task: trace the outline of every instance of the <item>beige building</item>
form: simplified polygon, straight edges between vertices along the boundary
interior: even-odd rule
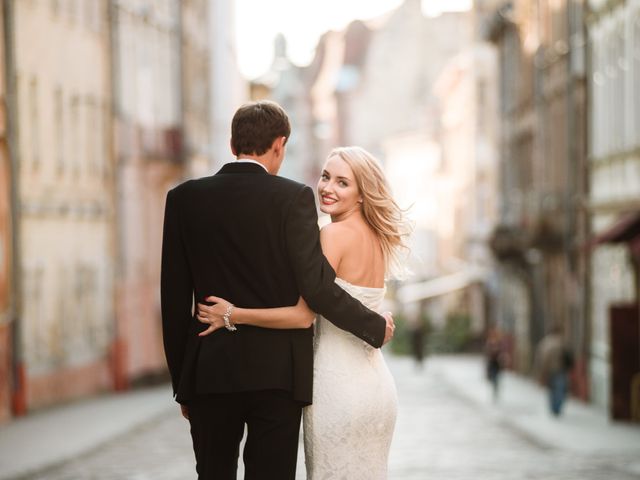
[[[587,364],[589,345],[589,329],[587,325],[587,241],[588,224],[585,210],[587,185],[586,145],[587,141],[586,54],[584,11],[580,2],[538,0],[506,2],[495,7],[486,24],[486,35],[498,47],[500,86],[500,223],[492,238],[492,247],[500,263],[498,289],[500,293],[499,314],[501,325],[514,339],[513,363],[522,372],[531,372],[535,348],[545,334],[557,325],[564,328],[566,339],[575,355],[572,383],[573,393],[583,398],[587,398]]]
[[[0,424],[7,420],[12,414],[12,397],[15,390],[13,386],[13,363],[12,338],[15,331],[13,296],[11,276],[13,274],[12,263],[13,252],[12,245],[12,198],[14,194],[13,187],[13,171],[9,149],[8,113],[10,100],[6,80],[8,76],[6,65],[7,59],[6,55],[5,14],[4,9],[0,9],[0,95],[2,108],[0,110]]]
[[[20,209],[19,221],[22,282],[22,315],[20,319],[21,337],[15,348],[20,350],[26,369],[26,393],[28,407],[36,407],[109,388],[111,384],[110,353],[113,338],[114,254],[113,166],[110,153],[110,57],[107,2],[88,0],[81,2],[13,1],[15,64],[17,88],[18,138]]]
[[[211,168],[210,161],[211,138],[210,123],[210,57],[209,16],[210,2],[206,0],[183,0],[181,11],[181,25],[180,29],[182,38],[181,47],[182,69],[181,75],[182,93],[182,106],[183,152],[189,176],[196,177],[209,174]]]
[[[118,230],[116,276],[115,360],[117,388],[125,388],[129,382],[141,380],[164,371],[165,363],[161,330],[159,293],[161,244],[165,197],[168,190],[185,179],[184,137],[182,128],[180,40],[180,3],[176,0],[148,0],[133,2],[118,2],[112,11],[113,63],[115,102],[115,146],[117,181],[117,208]],[[200,116],[196,114],[198,120],[192,119],[195,125],[200,123]],[[191,139],[197,138],[197,127]]]
[[[309,100],[309,94],[312,82],[313,67],[300,67],[293,64],[288,58],[286,41],[284,35],[277,35],[274,42],[274,58],[271,66],[264,74],[253,80],[251,88],[256,101],[260,95],[276,102],[281,105],[288,114],[292,128],[290,137],[287,142],[286,160],[282,165],[279,175],[310,185],[315,185],[319,179],[321,161],[318,157],[312,142],[313,122],[311,104]]]
[[[434,91],[439,101],[441,158],[439,169],[440,198],[436,200],[440,222],[449,220],[448,228],[439,230],[440,272],[457,274],[465,271],[468,275],[467,300],[473,331],[478,334],[483,332],[491,320],[487,315],[492,297],[489,286],[490,273],[493,269],[493,257],[488,245],[490,236],[497,221],[498,151],[497,144],[498,136],[496,51],[493,46],[479,39],[450,60],[436,83]]]
[[[591,395],[594,403],[609,411],[613,418],[626,419],[631,417],[632,384],[640,390],[640,311],[639,307],[640,243],[640,92],[640,0],[631,0],[610,2],[590,0],[590,14],[587,23],[590,47],[590,83],[591,109],[589,113],[590,142],[589,147],[590,186],[589,209],[594,238],[591,263],[590,306],[591,354],[589,363]]]
[[[406,0],[403,4],[386,17],[370,24],[370,31],[360,28],[352,33],[353,39],[348,39],[344,65],[341,71],[338,86],[339,106],[343,131],[342,142],[346,144],[358,144],[379,156],[383,155],[382,142],[388,137],[418,131],[432,137],[436,134],[438,110],[432,87],[451,58],[470,45],[472,38],[471,16],[467,13],[445,13],[435,18],[424,16],[420,0]]]
[[[241,76],[236,59],[236,41],[234,25],[234,14],[235,4],[234,0],[216,0],[208,1],[209,17],[209,56],[210,140],[209,158],[210,164],[208,174],[217,172],[222,165],[234,159],[230,148],[231,120],[237,108],[249,98],[249,88],[246,80]],[[243,32],[243,35],[250,35],[250,32]]]

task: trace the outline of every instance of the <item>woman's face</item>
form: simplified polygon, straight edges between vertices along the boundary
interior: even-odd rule
[[[335,155],[328,158],[324,166],[318,185],[318,194],[321,211],[334,217],[350,212],[359,207],[362,199],[355,181],[355,177],[351,168],[347,163],[338,156]]]

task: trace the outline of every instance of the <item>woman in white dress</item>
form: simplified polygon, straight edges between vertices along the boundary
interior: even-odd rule
[[[320,316],[316,324],[314,352],[313,404],[305,408],[303,414],[305,455],[308,478],[316,480],[328,479],[375,480],[387,478],[387,461],[397,413],[397,396],[394,382],[381,352],[351,334],[336,327]],[[346,147],[333,150],[326,161],[318,184],[319,210],[331,216],[331,223],[322,228],[320,236],[323,252],[336,272],[338,284],[370,309],[380,312],[385,293],[385,275],[403,241],[407,231],[402,212],[393,199],[379,163],[371,154],[359,147]],[[268,309],[241,309],[218,297],[208,297],[214,306],[199,305],[199,320],[211,325],[202,335],[224,326],[224,315],[231,309],[231,322],[270,328],[299,328],[307,326],[311,312],[301,298],[296,306]]]

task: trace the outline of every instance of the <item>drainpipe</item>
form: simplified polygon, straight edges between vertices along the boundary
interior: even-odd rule
[[[583,0],[573,0],[567,3],[567,23],[569,46],[566,71],[567,79],[567,131],[568,135],[567,150],[568,160],[566,210],[565,249],[569,273],[576,285],[576,295],[569,307],[569,316],[571,324],[571,338],[568,339],[575,351],[577,359],[576,395],[585,400],[587,396],[587,366],[589,345],[588,340],[588,320],[585,300],[588,289],[588,278],[584,271],[584,251],[580,248],[578,238],[582,243],[586,237],[584,225],[583,196],[586,192],[586,168],[585,160],[586,144],[578,145],[576,141],[585,142],[583,120],[578,118],[576,112],[577,108],[576,87],[577,82],[583,81],[573,70],[574,57],[576,53],[572,41],[575,35],[579,33],[586,44],[587,34],[585,30],[584,18],[585,6]],[[588,60],[588,51],[585,44],[583,52],[586,69]],[[587,115],[588,109],[584,108],[582,114]]]
[[[8,153],[10,160],[10,216],[12,262],[11,266],[10,311],[10,325],[12,349],[11,361],[12,375],[11,402],[13,414],[17,416],[26,414],[27,409],[26,392],[26,373],[22,337],[22,271],[20,234],[21,226],[21,216],[19,186],[19,156],[17,98],[14,34],[14,1],[6,1],[2,3],[3,25],[3,38],[5,49],[4,65],[5,73],[6,98],[7,134]]]
[[[120,223],[122,219],[118,195],[120,159],[116,145],[117,139],[116,130],[120,115],[118,102],[120,93],[119,86],[119,6],[117,0],[109,0],[108,5],[108,17],[109,55],[111,106],[109,120],[110,136],[108,158],[109,158],[112,211],[114,220],[112,236],[114,270],[113,309],[114,313],[113,324],[113,337],[110,352],[110,357],[112,384],[115,391],[126,391],[129,386],[126,370],[127,362],[127,356],[126,343],[122,337],[120,325],[120,315],[122,307],[122,290],[123,271],[121,261],[123,250],[120,230],[122,226]]]

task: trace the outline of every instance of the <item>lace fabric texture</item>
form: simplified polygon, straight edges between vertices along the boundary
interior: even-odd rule
[[[303,411],[305,459],[308,480],[359,480],[379,480],[387,478],[387,460],[397,414],[397,394],[394,382],[380,349],[376,349],[351,334],[336,327],[321,316],[316,322],[314,368],[313,403]],[[373,311],[379,311],[385,294],[385,288],[370,288],[353,285],[337,277],[336,283]]]

